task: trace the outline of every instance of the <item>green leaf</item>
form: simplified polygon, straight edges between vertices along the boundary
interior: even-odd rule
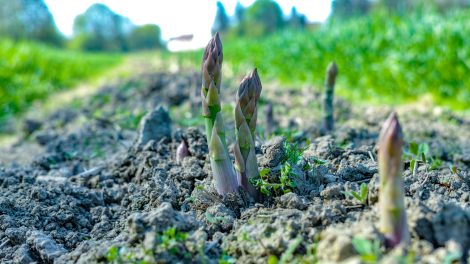
[[[270,255],[268,258],[268,264],[278,264],[279,262],[277,256],[273,255]]]
[[[283,264],[290,263],[289,261],[292,259],[295,251],[298,247],[302,241],[302,237],[300,236],[299,236],[291,243],[290,243],[286,251],[283,253],[279,262],[279,264]]]
[[[410,162],[410,168],[413,174],[414,177],[415,174],[415,168],[417,165],[417,164],[416,160],[412,159]]]
[[[352,241],[353,246],[358,254],[360,255],[362,261],[366,263],[375,263],[378,261],[380,254],[380,245],[378,241],[374,240],[375,241],[370,241],[366,239],[354,237]]]
[[[107,253],[106,258],[109,262],[111,262],[117,259],[119,255],[119,249],[115,246],[113,246],[109,248]]]
[[[421,159],[423,163],[426,163],[427,162],[426,157],[427,156],[423,153],[421,153]]]
[[[360,201],[362,200],[360,195],[356,192],[352,191],[354,192],[351,192],[351,195],[355,198]]]
[[[368,191],[368,187],[366,183],[362,183],[360,187],[361,191],[361,200],[364,204],[365,202],[367,197]]]
[[[315,165],[322,165],[327,163],[327,160],[320,159],[315,157],[311,157],[312,160]]]
[[[422,143],[418,145],[420,146],[419,147],[418,152],[423,154],[426,155],[429,153],[429,145],[426,143]]]
[[[431,158],[431,164],[430,169],[433,170],[437,169],[442,165],[442,161],[438,158],[435,159]]]
[[[270,172],[270,168],[263,168],[260,172],[260,177],[264,177],[266,175]]]
[[[270,194],[270,193],[266,186],[261,186],[260,190],[264,195],[269,196]]]
[[[413,141],[411,143],[410,141],[409,149],[410,153],[415,154],[413,155],[418,156],[419,150],[418,152],[418,148],[419,148],[417,143]]]

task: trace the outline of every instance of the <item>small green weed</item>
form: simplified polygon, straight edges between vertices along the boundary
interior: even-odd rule
[[[354,191],[347,191],[341,192],[346,196],[348,196],[357,199],[361,204],[366,205],[367,205],[368,186],[367,185],[366,183],[362,183],[360,186],[360,192],[358,193]]]
[[[284,145],[285,152],[285,156],[283,160],[283,162],[287,162],[294,165],[298,163],[301,159],[304,149],[298,147],[297,144],[291,144],[287,142],[285,142]]]
[[[263,195],[268,196],[279,196],[287,193],[292,192],[292,188],[295,188],[296,186],[294,179],[297,175],[292,171],[292,167],[289,163],[285,163],[281,168],[279,180],[279,183],[276,182],[274,183],[269,182],[269,178],[265,176],[270,172],[270,169],[262,169],[260,173],[260,177],[257,179],[251,179],[252,184],[256,186],[260,190]]]
[[[187,233],[178,231],[176,227],[172,227],[163,232],[162,234],[158,236],[158,239],[162,248],[166,250],[167,250],[173,254],[176,254],[178,251],[178,245],[183,242],[187,239],[188,235]]]
[[[268,264],[281,264],[292,263],[290,262],[294,257],[294,253],[302,241],[302,237],[298,236],[292,243],[291,242],[285,252],[281,255],[281,256],[279,260],[276,255],[270,255],[268,259]]]
[[[419,165],[419,163],[428,164],[430,170],[434,170],[439,168],[442,164],[442,162],[439,158],[435,158],[429,155],[430,149],[428,143],[421,143],[419,144],[413,141],[409,145],[409,149],[403,153],[404,159],[409,160],[410,164],[410,169],[412,170],[413,176],[415,176]]]
[[[270,182],[274,179],[268,177],[270,172],[269,168],[262,169],[260,172],[259,178],[250,179],[251,183],[257,187],[265,196],[280,196],[287,193],[291,192],[296,186],[295,179],[298,176],[292,167],[296,165],[301,161],[302,155],[304,149],[298,148],[296,144],[290,144],[286,142],[284,146],[285,155],[281,162],[283,163],[280,169],[280,175],[274,182]]]
[[[147,249],[141,248],[143,255],[149,259],[155,259],[155,255],[160,251],[165,251],[175,255],[181,255],[182,257],[189,258],[188,253],[185,249],[184,244],[189,234],[179,231],[174,227],[173,227],[157,234],[157,241],[156,248],[152,249]],[[108,250],[106,257],[106,260],[110,263],[124,264],[125,263],[140,264],[155,263],[143,260],[139,257],[136,256],[136,254],[125,247],[112,246]]]
[[[353,237],[352,244],[358,254],[359,254],[362,261],[367,264],[377,263],[380,258],[381,254],[380,247],[380,242],[377,240],[370,241],[370,240],[365,239],[357,237]]]

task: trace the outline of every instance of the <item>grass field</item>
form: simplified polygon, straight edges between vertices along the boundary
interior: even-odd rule
[[[38,44],[24,42],[16,43],[9,40],[0,40],[0,127],[5,124],[6,119],[24,111],[30,106],[33,101],[45,99],[51,94],[60,90],[72,88],[78,83],[97,76],[106,70],[111,68],[122,60],[122,56],[118,55],[90,54],[56,49]]]
[[[257,67],[263,81],[278,81],[290,87],[298,87],[302,85],[311,85],[322,90],[326,66],[333,60],[337,61],[340,71],[337,88],[338,94],[352,101],[360,103],[397,104],[412,102],[424,98],[436,104],[456,110],[470,111],[470,48],[470,14],[466,12],[455,12],[447,15],[429,14],[422,15],[418,13],[404,17],[394,17],[382,13],[351,19],[345,22],[331,21],[312,32],[283,32],[261,39],[223,39],[225,72],[237,76],[243,75],[253,67]],[[72,88],[79,83],[101,75],[128,57],[139,58],[134,55],[92,54],[56,49],[38,44],[23,42],[18,43],[0,39],[0,129],[7,119],[25,111],[34,101],[41,100],[58,91]],[[203,50],[178,53],[152,53],[161,63],[176,62],[199,69]]]
[[[416,14],[406,17],[392,17],[387,14],[379,13],[342,22],[333,21],[313,32],[284,32],[264,39],[252,40],[244,39],[230,40],[224,39],[224,61],[235,74],[242,74],[251,67],[258,67],[261,78],[280,81],[285,84],[311,84],[322,88],[326,68],[329,62],[336,60],[340,70],[338,81],[338,94],[356,102],[398,104],[415,101],[422,97],[431,98],[434,103],[457,110],[470,110],[470,80],[468,76],[470,70],[470,15],[467,11],[447,15],[425,14]],[[181,53],[177,54],[179,61],[192,61],[196,64],[200,63],[202,51]]]

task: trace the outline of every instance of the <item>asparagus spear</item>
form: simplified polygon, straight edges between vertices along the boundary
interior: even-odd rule
[[[218,32],[209,42],[204,51],[202,63],[202,87],[201,91],[202,103],[202,112],[205,119],[206,136],[209,148],[209,156],[215,184],[217,192],[222,195],[235,191],[238,187],[236,176],[229,156],[225,139],[225,131],[223,119],[221,113],[220,95],[221,73],[223,57],[222,44]]]
[[[236,97],[235,115],[236,131],[236,142],[233,149],[235,157],[235,167],[237,171],[238,181],[239,185],[253,197],[253,198],[258,199],[260,198],[259,193],[255,187],[250,183],[249,179],[259,176],[258,166],[255,151],[255,135],[257,116],[257,106],[262,88],[260,80],[256,68],[250,74],[243,79],[239,87]]]
[[[395,112],[393,112],[386,121],[383,126],[379,138],[378,145],[379,149],[378,154],[380,181],[379,206],[380,218],[380,230],[384,235],[386,239],[388,247],[394,247],[400,244],[409,242],[409,234],[406,219],[406,212],[404,202],[404,191],[402,175],[402,169],[403,165],[401,160],[402,152],[403,137],[402,130]]]
[[[322,130],[325,132],[331,132],[334,128],[334,110],[333,106],[334,94],[334,90],[336,77],[338,73],[338,69],[336,64],[337,63],[333,62],[329,64],[327,70],[325,86],[325,90],[323,108],[323,119]]]

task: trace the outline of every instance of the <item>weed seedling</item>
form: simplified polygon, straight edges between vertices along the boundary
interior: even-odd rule
[[[178,251],[178,244],[183,242],[187,239],[188,235],[187,233],[178,231],[175,227],[173,227],[168,229],[158,236],[159,245],[164,249],[167,250],[173,254],[176,254]]]
[[[354,191],[347,191],[341,192],[346,196],[348,196],[357,199],[361,204],[366,205],[367,205],[368,186],[367,185],[366,183],[362,183],[360,187],[360,192],[358,193]]]
[[[442,164],[442,162],[439,158],[435,158],[429,155],[429,145],[426,143],[421,143],[419,144],[414,141],[410,142],[408,151],[405,151],[404,155],[404,159],[408,159],[410,163],[410,168],[412,171],[414,177],[420,163],[429,165],[429,169],[432,170],[438,169]]]
[[[270,182],[271,178],[267,177],[271,169],[266,168],[261,170],[258,178],[252,178],[252,184],[258,188],[263,195],[268,196],[279,196],[291,192],[296,186],[295,180],[298,176],[292,167],[296,165],[300,162],[304,150],[297,147],[297,145],[292,145],[286,142],[284,146],[285,152],[285,156],[282,161],[284,163],[281,165],[279,178],[276,179],[275,182]]]
[[[370,240],[365,239],[357,237],[352,238],[352,244],[358,254],[363,262],[368,264],[371,263],[377,263],[380,258],[381,253],[380,248],[380,242],[377,240],[370,241]]]

